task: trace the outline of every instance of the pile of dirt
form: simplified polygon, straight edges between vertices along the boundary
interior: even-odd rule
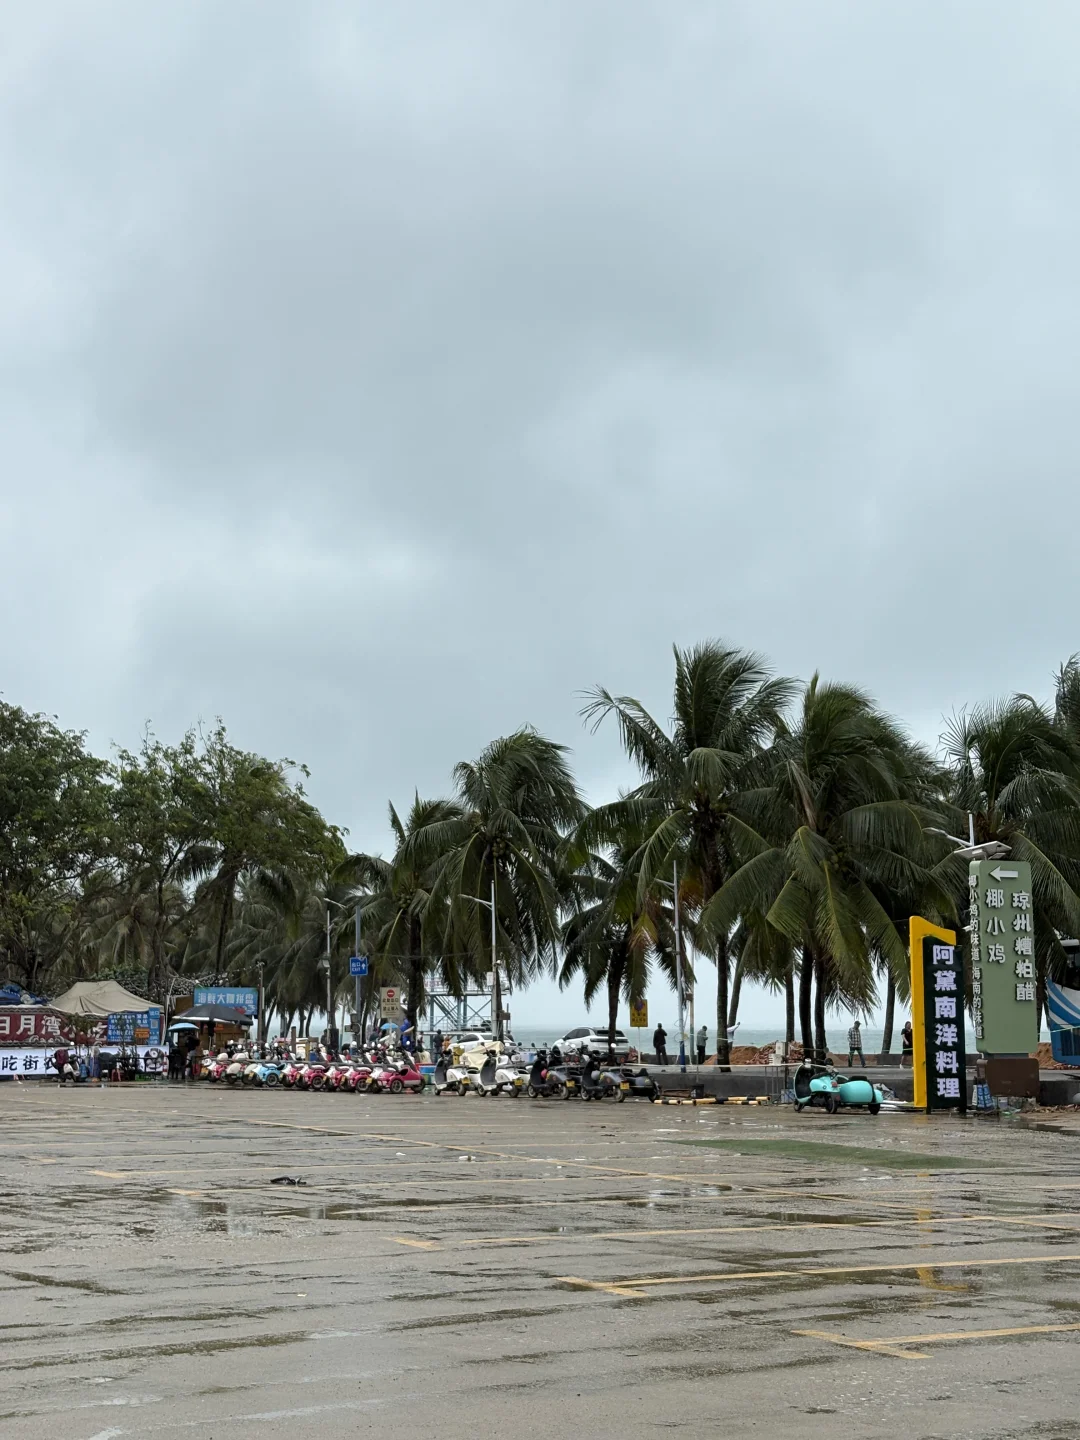
[[[1048,1042],[1041,1042],[1034,1053],[1038,1060],[1040,1069],[1051,1070],[1069,1070],[1077,1067],[1055,1061],[1052,1055],[1052,1048]]]
[[[762,1065],[774,1063],[776,1041],[759,1047],[734,1045],[730,1047],[730,1064],[735,1065]],[[795,1042],[789,1046],[789,1062],[799,1062],[803,1057],[802,1044]],[[708,1064],[716,1064],[715,1056],[707,1061]]]

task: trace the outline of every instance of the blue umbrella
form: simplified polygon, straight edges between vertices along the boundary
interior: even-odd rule
[[[197,1030],[198,1026],[191,1022],[185,1021],[177,1021],[167,1026],[168,1030],[188,1029]]]

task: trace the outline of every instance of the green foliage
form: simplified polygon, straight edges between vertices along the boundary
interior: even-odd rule
[[[75,920],[81,883],[102,863],[109,851],[109,825],[107,767],[86,751],[83,735],[60,729],[52,719],[0,701],[0,951],[12,976],[34,991],[62,951]]]
[[[391,855],[354,854],[303,793],[307,771],[290,760],[273,761],[234,746],[221,723],[167,744],[148,731],[136,751],[119,750],[111,764],[88,754],[83,736],[0,702],[0,975],[40,991],[97,973],[160,997],[193,980],[265,981],[269,1004],[283,1022],[304,1025],[326,1004],[328,914],[331,999],[348,995],[354,907],[364,911],[363,947],[373,963],[366,996],[390,981],[404,986],[410,1019],[420,1020],[428,972],[459,994],[492,970],[492,900],[497,983],[520,987],[544,971],[583,988],[587,1002],[605,993],[611,1028],[621,1000],[638,1000],[657,972],[673,984],[676,968],[671,879],[677,873],[685,977],[693,985],[695,952],[718,967],[718,1046],[723,1059],[733,963],[732,1016],[744,977],[784,990],[791,1016],[797,988],[804,1043],[821,1047],[828,1006],[865,1011],[876,1002],[879,979],[903,999],[907,988],[906,924],[913,912],[951,925],[962,921],[967,869],[949,835],[1002,841],[1032,866],[1040,995],[1063,958],[1059,937],[1080,934],[1080,657],[1060,667],[1052,707],[1023,695],[968,709],[951,722],[935,760],[856,687],[813,679],[806,685],[774,677],[759,656],[713,642],[676,651],[672,719],[661,726],[636,699],[596,688],[583,713],[594,726],[611,716],[640,778],[632,790],[592,811],[582,803],[565,749],[527,727],[490,743],[476,760],[455,766],[450,799],[415,799],[404,819],[390,806]]]

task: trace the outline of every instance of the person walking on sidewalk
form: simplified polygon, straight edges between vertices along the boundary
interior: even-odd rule
[[[708,1029],[707,1025],[703,1024],[698,1031],[696,1036],[697,1054],[697,1061],[699,1065],[704,1065],[706,1056]]]
[[[653,1040],[654,1049],[657,1065],[665,1066],[669,1064],[666,1048],[666,1032],[661,1022],[654,1031]]]
[[[855,1019],[848,1032],[848,1063],[849,1067],[853,1065],[854,1056],[857,1052],[863,1068],[866,1068],[860,1024],[859,1020]]]

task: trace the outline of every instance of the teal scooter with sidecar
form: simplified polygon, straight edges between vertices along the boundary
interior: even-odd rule
[[[863,1077],[850,1077],[842,1075],[830,1067],[803,1061],[794,1075],[794,1102],[796,1114],[811,1106],[819,1106],[832,1115],[842,1106],[867,1109],[872,1116],[878,1114],[884,1099],[882,1089]]]

